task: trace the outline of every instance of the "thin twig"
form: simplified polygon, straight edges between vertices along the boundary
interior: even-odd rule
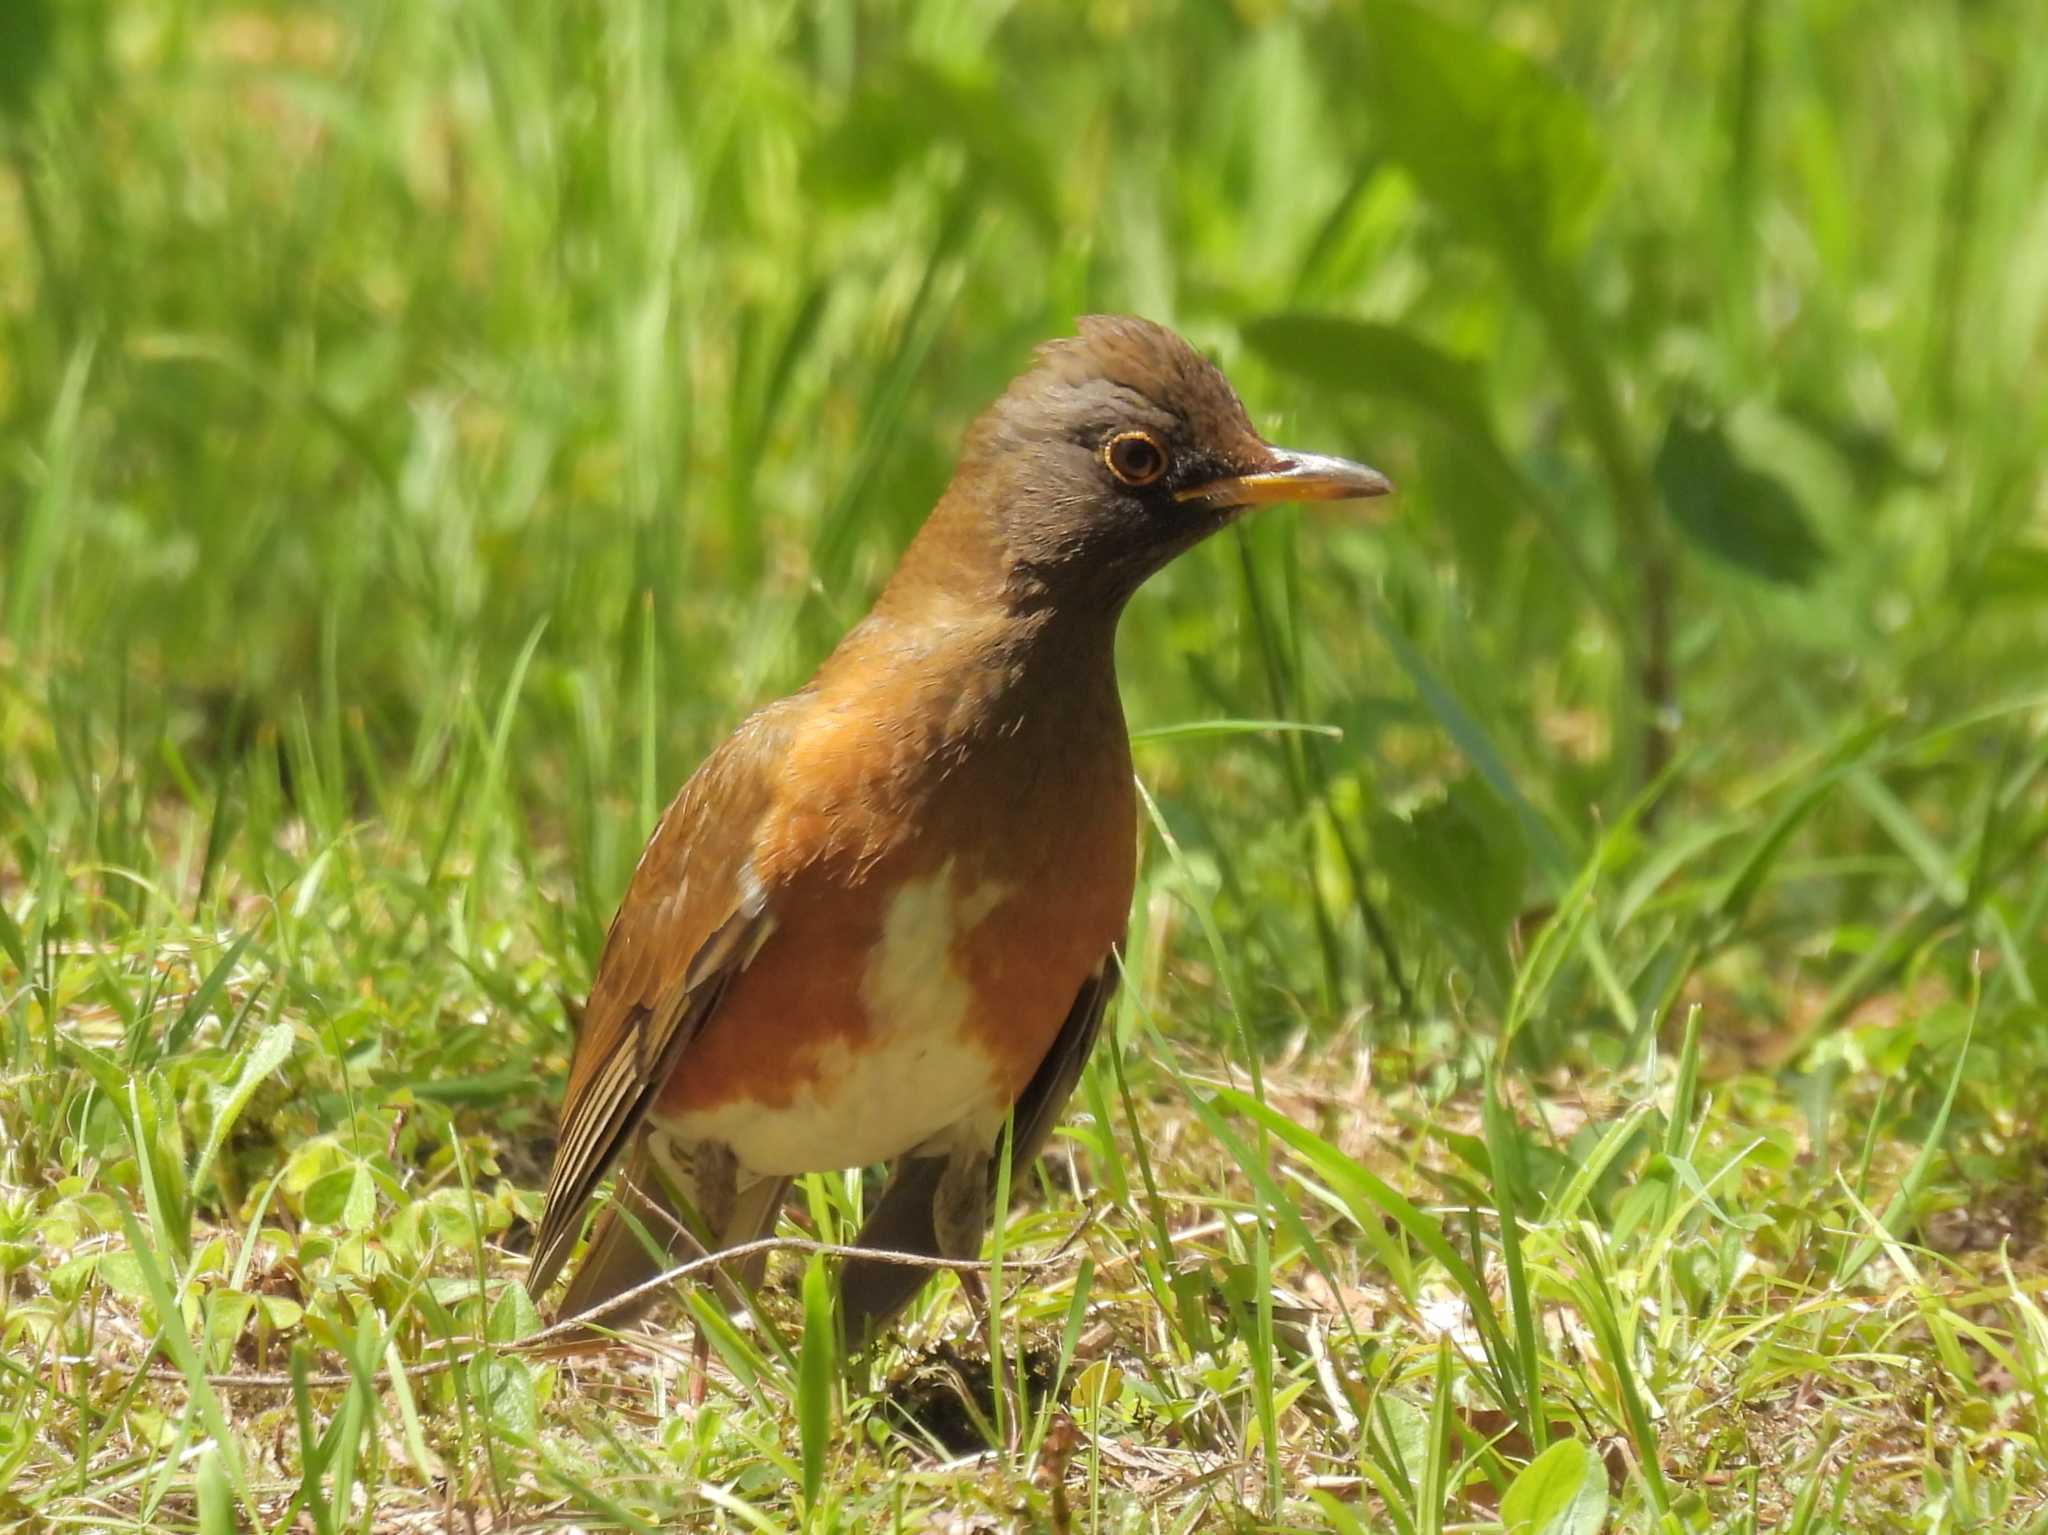
[[[712,1267],[764,1253],[788,1252],[874,1261],[924,1269],[974,1273],[987,1271],[992,1265],[980,1259],[956,1259],[800,1239],[770,1237],[750,1242],[681,1263],[574,1317],[563,1319],[532,1335],[503,1345],[482,1344],[456,1356],[407,1366],[402,1373],[408,1380],[439,1374],[495,1352],[520,1353],[584,1331],[604,1317],[630,1307],[672,1283]],[[210,1386],[286,1390],[295,1384],[290,1373],[223,1373],[204,1376]],[[348,1371],[305,1376],[305,1386],[333,1388],[356,1384],[358,1377]],[[1061,1262],[1059,1253],[1045,1259],[1005,1260],[1005,1268],[1037,1272]],[[146,1372],[151,1380],[186,1382],[184,1371],[158,1366]],[[392,1377],[389,1369],[371,1373],[372,1384],[387,1384]]]
[[[563,1319],[524,1339],[501,1345],[479,1345],[453,1357],[408,1365],[402,1373],[409,1380],[443,1373],[495,1352],[521,1353],[585,1331],[605,1316],[631,1307],[669,1284],[725,1262],[742,1260],[759,1253],[787,1252],[875,1261],[931,1270],[981,1274],[993,1266],[984,1259],[957,1259],[793,1238],[762,1238],[679,1264],[574,1317]],[[204,1378],[209,1385],[226,1388],[289,1389],[295,1384],[290,1373],[209,1372]],[[1037,1273],[1060,1265],[1093,1221],[1083,1221],[1049,1256],[1033,1259],[1005,1259],[1005,1270]],[[1172,1232],[1176,1243],[1220,1234],[1231,1222],[1220,1217]],[[355,1384],[359,1377],[347,1371],[305,1376],[307,1388],[336,1388]],[[173,1367],[153,1367],[144,1373],[151,1380],[185,1383],[189,1377]],[[1105,1261],[1097,1271],[1098,1277],[1134,1259],[1128,1251]],[[388,1385],[393,1373],[387,1369],[374,1372],[368,1378],[373,1385]]]

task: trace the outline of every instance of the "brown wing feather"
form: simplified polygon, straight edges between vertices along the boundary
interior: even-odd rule
[[[1097,1040],[1105,1014],[1121,979],[1120,943],[1112,948],[1085,982],[1057,1038],[1015,1106],[1012,1127],[1012,1162],[1013,1176],[1040,1154],[1056,1127]]]
[[[772,804],[775,772],[787,739],[787,701],[749,719],[711,755],[679,792],[651,836],[607,935],[571,1062],[545,1204],[527,1281],[530,1294],[546,1291],[572,1248],[587,1201],[618,1156],[733,975],[756,951],[775,920],[765,893],[752,882],[749,863],[757,833]]]

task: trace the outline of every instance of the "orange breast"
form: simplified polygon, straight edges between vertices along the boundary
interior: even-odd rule
[[[1085,980],[1124,930],[1134,877],[1135,827],[1128,761],[1119,732],[1110,749],[1084,754],[1041,752],[1036,741],[1012,740],[989,760],[961,762],[935,790],[899,801],[896,815],[880,815],[886,796],[846,788],[833,815],[795,813],[769,826],[761,846],[775,930],[690,1046],[656,1106],[662,1118],[728,1125],[741,1105],[798,1117],[820,1137],[868,1152],[812,1164],[840,1167],[897,1154],[908,1145],[876,1150],[893,1133],[922,1136],[979,1108],[978,1102],[932,1103],[932,1096],[976,1099],[1008,1108],[1043,1060]],[[775,1157],[796,1160],[804,1153],[783,1144]],[[880,1073],[855,1069],[871,1055]],[[783,1141],[809,1133],[792,1124]]]

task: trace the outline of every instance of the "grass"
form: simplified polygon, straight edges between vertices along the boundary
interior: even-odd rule
[[[0,1520],[24,1530],[568,1528],[1856,1532],[2046,1530],[2048,813],[2048,71],[2026,2],[1782,6],[965,4],[252,5],[16,2],[0,22]],[[875,1361],[836,1359],[819,1317],[827,1260],[864,1196],[858,1174],[801,1183],[760,1316],[737,1328],[700,1309],[720,1359],[706,1409],[687,1411],[685,1313],[601,1359],[544,1357],[519,1282],[579,996],[613,903],[662,799],[746,708],[796,684],[864,604],[944,480],[959,430],[1041,339],[1098,307],[1167,319],[1218,356],[1275,439],[1378,462],[1403,488],[1391,526],[1279,511],[1179,563],[1133,604],[1121,662],[1150,816],[1122,995],[1053,1156],[1014,1189],[995,1243],[993,1358],[947,1277]]]

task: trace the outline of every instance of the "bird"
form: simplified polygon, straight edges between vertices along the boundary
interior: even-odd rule
[[[526,1288],[539,1302],[565,1266],[603,1179],[624,1163],[555,1315],[564,1321],[611,1308],[682,1255],[720,1252],[770,1235],[793,1176],[889,1163],[891,1173],[853,1243],[863,1251],[973,1260],[981,1250],[1004,1146],[1015,1171],[1039,1155],[1077,1082],[1116,986],[1139,852],[1135,779],[1113,656],[1119,615],[1143,582],[1177,556],[1265,503],[1379,498],[1391,483],[1363,463],[1270,446],[1219,369],[1172,330],[1139,317],[1095,315],[1048,344],[966,431],[951,480],[872,605],[800,690],[753,713],[702,762],[658,820],[605,937],[574,1046]],[[841,1266],[838,1309],[847,1338],[874,1338],[931,1276],[928,1268],[859,1255]]]

